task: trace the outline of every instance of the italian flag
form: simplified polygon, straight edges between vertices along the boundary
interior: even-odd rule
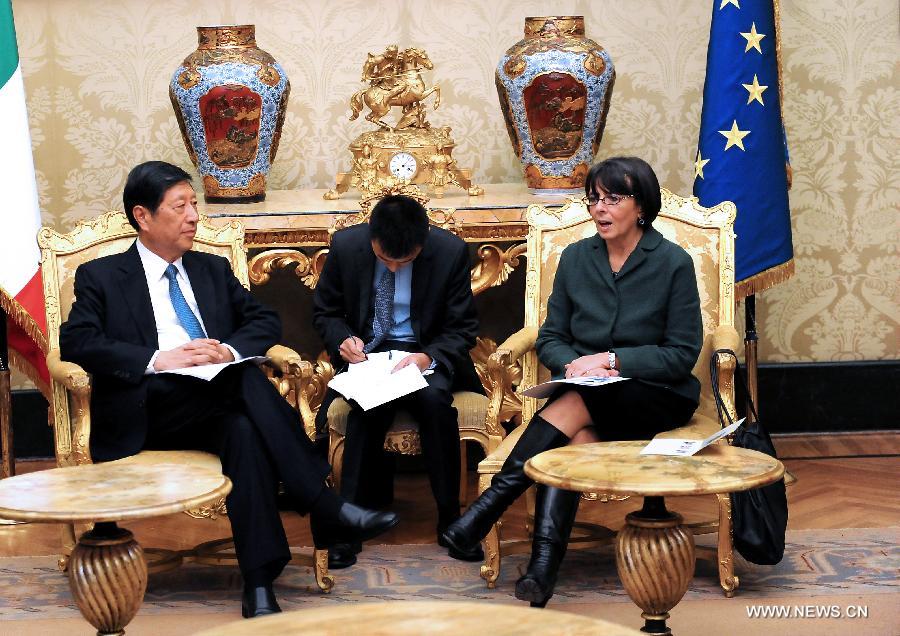
[[[0,170],[0,193],[4,194],[0,208],[0,305],[7,315],[7,328],[10,362],[35,382],[46,396],[49,380],[44,355],[47,349],[45,312],[39,265],[41,258],[35,237],[40,227],[40,215],[21,67],[19,61],[12,11],[11,0],[0,0],[0,118],[4,123],[3,166]],[[0,351],[0,358],[6,359],[6,351]]]

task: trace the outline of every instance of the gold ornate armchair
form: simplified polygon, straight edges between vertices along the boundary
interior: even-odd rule
[[[91,380],[89,374],[76,364],[60,360],[59,327],[66,319],[74,299],[74,275],[78,265],[101,256],[126,251],[137,235],[123,212],[109,212],[93,220],[79,222],[71,232],[63,235],[48,227],[40,229],[38,240],[41,251],[41,267],[46,310],[49,350],[47,362],[51,377],[51,410],[57,465],[65,466],[91,463],[89,444],[91,428],[90,405]],[[195,238],[194,249],[223,256],[231,262],[235,275],[243,285],[249,286],[243,226],[235,220],[225,227],[214,227],[201,217]],[[280,393],[299,411],[307,410],[301,386],[312,376],[312,367],[295,352],[277,344],[267,352],[269,359],[267,373]],[[186,551],[147,549],[151,572],[177,568],[185,559],[215,566],[236,563],[232,538],[206,542]],[[118,462],[163,463],[198,463],[221,471],[219,457],[200,451],[145,451]],[[325,592],[331,589],[334,580],[327,574],[327,551],[315,550],[313,555],[293,554],[292,563],[313,566],[318,586]],[[223,499],[214,505],[186,512],[190,517],[214,519],[226,512]],[[75,527],[64,526],[64,555],[60,560],[61,567],[66,567],[75,538]],[[307,433],[314,436],[314,429],[307,428]]]
[[[693,259],[697,274],[705,343],[692,373],[702,382],[700,404],[692,420],[684,427],[663,433],[659,437],[703,438],[720,428],[712,395],[708,368],[712,352],[719,348],[737,349],[740,341],[734,326],[734,243],[733,224],[736,212],[733,202],[724,202],[712,208],[703,208],[694,199],[681,197],[662,189],[662,211],[653,225],[665,236],[685,248]],[[521,360],[522,376],[520,390],[550,379],[549,371],[539,363],[534,347],[539,326],[545,318],[547,303],[561,252],[568,244],[595,234],[596,229],[583,203],[571,202],[558,211],[532,204],[528,210],[529,232],[528,236],[525,311],[525,327],[500,345],[489,362],[499,373],[496,387],[515,385],[515,378],[502,376],[515,370],[517,361]],[[692,525],[695,534],[719,532],[717,554],[720,582],[726,596],[732,596],[739,582],[733,571],[730,500],[727,494],[718,497],[719,521]],[[522,425],[510,433],[497,449],[485,458],[478,466],[480,492],[486,489],[542,401],[522,396]],[[530,541],[500,542],[500,522],[494,527],[485,539],[485,561],[480,574],[492,588],[499,575],[501,556],[530,550]],[[569,547],[597,545],[615,538],[613,530],[578,522],[579,536],[573,535]],[[733,367],[723,360],[720,375],[727,405],[733,414]],[[701,556],[710,556],[710,550],[697,549]],[[585,497],[606,500],[603,494]],[[502,396],[490,395],[492,401],[499,401]]]

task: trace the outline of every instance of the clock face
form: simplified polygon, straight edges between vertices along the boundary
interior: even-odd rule
[[[417,172],[417,162],[414,156],[406,152],[398,152],[390,159],[389,168],[391,174],[400,180],[406,181],[410,181]]]

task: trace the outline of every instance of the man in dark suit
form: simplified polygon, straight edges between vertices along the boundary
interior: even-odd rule
[[[369,352],[400,350],[407,352],[394,370],[414,363],[425,375],[429,386],[366,412],[354,402],[347,423],[341,488],[342,496],[361,505],[375,504],[364,486],[377,480],[384,438],[398,408],[408,410],[418,424],[425,463],[438,510],[438,535],[459,516],[460,451],[457,412],[452,405],[452,390],[482,391],[468,352],[475,344],[478,325],[471,288],[468,249],[463,241],[448,231],[430,226],[424,206],[408,196],[395,195],[383,198],[373,209],[369,221],[334,233],[327,259],[315,291],[313,321],[337,369],[363,361]],[[330,552],[330,567],[346,567],[355,561],[360,545],[348,545]],[[450,550],[451,557],[466,560],[482,560],[480,545],[469,551]]]
[[[330,467],[317,457],[297,415],[256,366],[248,362],[227,367],[211,381],[160,372],[174,369],[234,361],[263,354],[280,339],[281,325],[276,313],[257,302],[235,277],[227,259],[191,250],[198,220],[197,201],[187,172],[164,162],[146,162],[130,171],[122,197],[128,219],[138,232],[137,241],[124,253],[102,257],[79,266],[75,276],[75,301],[59,335],[62,359],[77,363],[93,375],[91,453],[96,462],[131,456],[143,449],[199,449],[217,453],[234,487],[226,500],[244,585],[242,612],[245,618],[280,611],[271,585],[291,557],[276,503],[277,485],[281,480],[301,515],[310,511],[316,548],[373,537],[396,524],[396,516],[367,510],[346,502],[323,484]]]

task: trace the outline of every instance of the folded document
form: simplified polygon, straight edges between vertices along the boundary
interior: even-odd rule
[[[651,440],[650,443],[641,450],[640,454],[647,455],[690,456],[694,454],[718,440],[734,432],[743,422],[745,418],[744,417],[703,440],[671,439],[664,438]]]
[[[229,366],[249,361],[263,361],[268,358],[265,356],[252,356],[236,361],[222,363],[201,365],[157,372],[160,373],[168,373],[193,377],[204,380],[210,381],[218,375],[223,370]]]
[[[589,386],[600,386],[630,379],[618,376],[614,377],[587,376],[554,380],[539,384],[524,391],[523,394],[530,397],[539,398],[545,398],[550,396],[558,387],[566,385]]]

